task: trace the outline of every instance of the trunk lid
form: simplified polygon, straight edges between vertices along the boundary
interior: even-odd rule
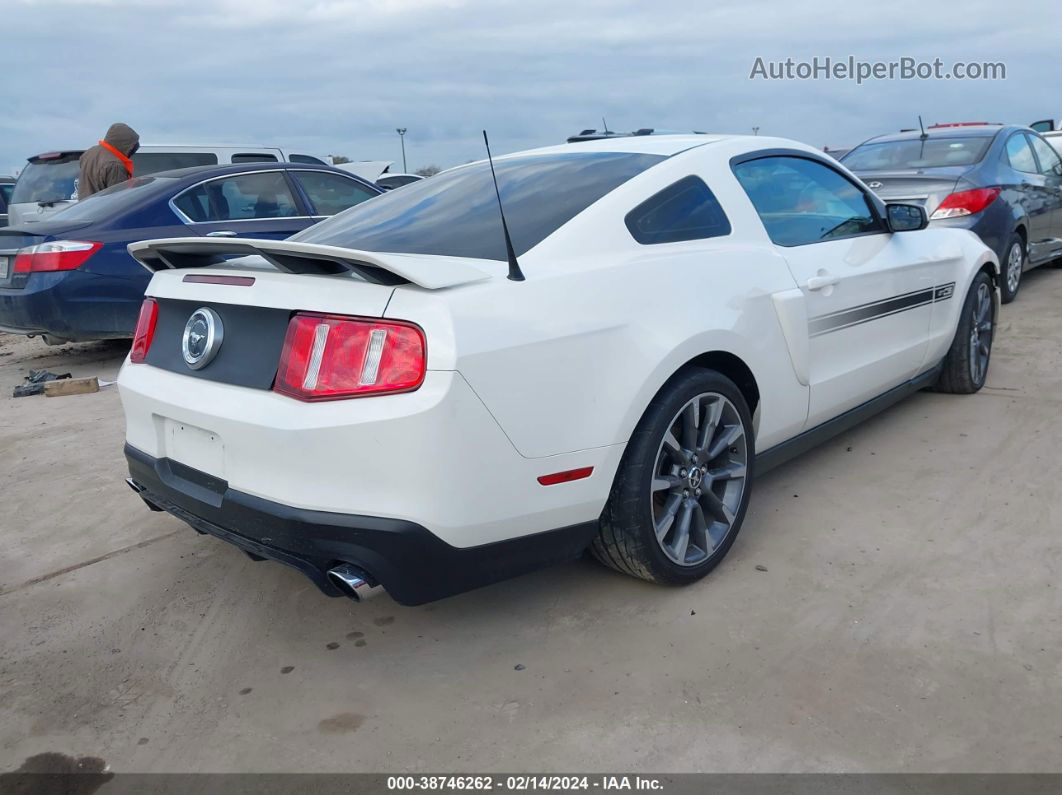
[[[269,390],[274,381],[290,319],[298,311],[376,318],[382,317],[393,292],[394,286],[367,283],[352,276],[296,275],[274,271],[264,262],[259,269],[251,261],[239,267],[186,270],[167,270],[156,274],[146,293],[157,301],[158,313],[154,335],[147,359],[148,364],[186,376],[234,385]],[[204,307],[213,310],[222,323],[223,340],[216,357],[206,368],[193,369],[185,362],[182,350],[185,328],[194,312]]]
[[[871,171],[855,172],[860,179],[884,201],[924,205],[927,214],[931,214],[948,194],[953,192],[962,176],[970,170],[968,166],[956,166],[917,170]]]

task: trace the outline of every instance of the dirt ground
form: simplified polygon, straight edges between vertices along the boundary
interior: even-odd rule
[[[361,605],[324,597],[296,573],[278,564],[253,562],[236,549],[147,510],[123,482],[121,405],[114,387],[85,396],[10,398],[29,367],[114,379],[125,351],[113,345],[87,344],[49,350],[39,341],[0,335],[0,771],[46,752],[101,758],[114,771],[1062,771],[1062,421],[1062,270],[1030,271],[1017,302],[1003,309],[987,388],[970,398],[923,393],[757,481],[746,524],[727,561],[699,585],[680,590],[649,586],[582,560],[419,608],[404,608],[383,597]]]

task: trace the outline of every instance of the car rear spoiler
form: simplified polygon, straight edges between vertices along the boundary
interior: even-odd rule
[[[191,237],[149,240],[128,244],[128,252],[149,271],[205,267],[224,263],[229,258],[256,255],[261,256],[280,271],[298,274],[330,275],[352,273],[369,282],[388,285],[411,283],[429,289],[439,289],[489,279],[493,275],[464,258],[429,255],[371,252],[340,247],[283,240]]]

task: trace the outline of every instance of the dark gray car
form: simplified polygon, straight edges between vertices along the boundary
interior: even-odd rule
[[[1036,131],[1017,125],[972,125],[944,125],[872,138],[847,153],[841,161],[885,201],[923,204],[932,225],[965,228],[974,232],[998,255],[1003,276],[1001,287],[1002,302],[1014,300],[1024,270],[1062,256],[1062,160]]]

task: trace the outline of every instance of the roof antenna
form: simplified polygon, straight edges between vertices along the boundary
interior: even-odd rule
[[[922,118],[919,114],[918,118],[921,132],[920,139],[924,140],[928,138],[928,136],[923,125]]]
[[[524,281],[525,279],[518,263],[506,221],[503,207],[488,140],[487,132],[483,129],[483,137],[487,151],[490,168],[498,202],[504,237],[509,268],[508,279],[514,281]]]
[[[607,123],[604,117],[602,117],[602,121],[604,130],[603,130],[606,136],[609,134]]]

